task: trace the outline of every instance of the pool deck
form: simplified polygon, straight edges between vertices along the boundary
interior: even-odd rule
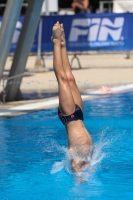
[[[99,54],[90,52],[89,55],[78,55],[81,65],[81,69],[78,68],[77,60],[74,60],[72,67],[72,71],[76,79],[79,88],[82,95],[83,100],[88,100],[115,93],[133,90],[133,55],[132,53],[130,59],[126,59],[126,53],[108,54]],[[26,67],[25,74],[22,80],[21,87],[20,87],[22,95],[24,99],[23,101],[16,101],[3,104],[1,101],[0,108],[0,117],[7,117],[19,115],[32,111],[40,110],[58,106],[58,87],[56,79],[53,70],[53,59],[52,55],[44,55],[45,66],[40,67],[35,65],[36,61],[36,56],[29,56]],[[8,57],[5,68],[3,78],[7,77],[12,63],[12,57]],[[70,62],[73,56],[69,54]],[[2,91],[2,86],[0,86],[0,91]],[[42,61],[42,65],[44,64]]]

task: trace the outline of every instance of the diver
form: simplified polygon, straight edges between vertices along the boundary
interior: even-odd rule
[[[53,43],[54,47],[53,52],[53,65],[56,78],[58,83],[59,101],[58,115],[60,119],[64,125],[66,129],[68,138],[69,153],[71,158],[71,166],[73,171],[77,173],[89,166],[88,160],[92,155],[93,147],[92,138],[90,134],[85,127],[83,121],[83,105],[81,96],[74,77],[72,73],[70,65],[66,48],[66,43],[64,29],[63,25],[58,22],[53,26],[52,32],[53,32],[51,39]]]

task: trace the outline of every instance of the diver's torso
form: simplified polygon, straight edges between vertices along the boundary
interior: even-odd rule
[[[86,129],[84,125],[82,120],[76,120],[78,121],[73,121],[67,124],[66,127],[68,133],[68,137],[69,147],[76,147],[74,146],[78,147],[84,145],[88,145],[86,146],[90,145],[88,146],[92,145],[92,139],[89,133]]]

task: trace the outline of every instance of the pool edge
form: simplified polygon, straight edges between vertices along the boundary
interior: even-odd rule
[[[22,101],[17,104],[17,102],[13,104],[1,104],[0,113],[0,119],[6,117],[12,117],[21,115],[26,114],[30,112],[33,112],[46,109],[53,108],[58,106],[58,98],[57,96],[55,97],[42,99],[40,100]],[[81,95],[83,100],[83,101],[92,100],[96,98],[101,98],[114,94],[121,93],[129,91],[133,91],[133,84],[129,84],[125,85],[121,85],[116,87],[108,88],[112,90],[106,90],[106,88],[105,86],[105,90],[102,91],[101,89],[92,91],[92,93],[90,90],[86,90],[85,89],[84,94]],[[19,104],[21,105],[18,105]]]

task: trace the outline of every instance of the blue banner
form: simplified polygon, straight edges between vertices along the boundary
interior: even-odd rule
[[[75,15],[55,16],[43,17],[43,27],[42,48],[42,52],[51,51],[52,51],[52,45],[50,40],[51,34],[51,29],[53,25],[56,21],[59,21],[64,24],[65,33],[66,37],[67,45],[67,50],[72,52],[79,51],[105,50],[121,50],[123,51],[128,50],[132,50],[133,48],[133,28],[132,24],[133,14],[111,14],[108,13],[104,14],[85,14]]]
[[[133,50],[133,25],[132,27],[133,19],[133,14],[131,13],[116,14],[110,13],[105,13],[101,14],[89,14],[69,15],[65,15],[43,16],[42,19],[42,25],[41,52],[53,52],[53,45],[51,41],[52,28],[54,24],[58,21],[64,24],[65,33],[67,44],[67,50],[73,52],[78,51],[82,52],[83,51],[91,51],[95,50],[108,51],[128,51]],[[16,47],[22,27],[23,23],[24,17],[20,17],[18,23],[17,21],[16,27],[13,38],[10,52],[15,52]],[[37,52],[38,46],[38,40],[39,28],[37,28],[32,47],[30,52]],[[2,17],[0,18],[0,26],[1,24]]]

